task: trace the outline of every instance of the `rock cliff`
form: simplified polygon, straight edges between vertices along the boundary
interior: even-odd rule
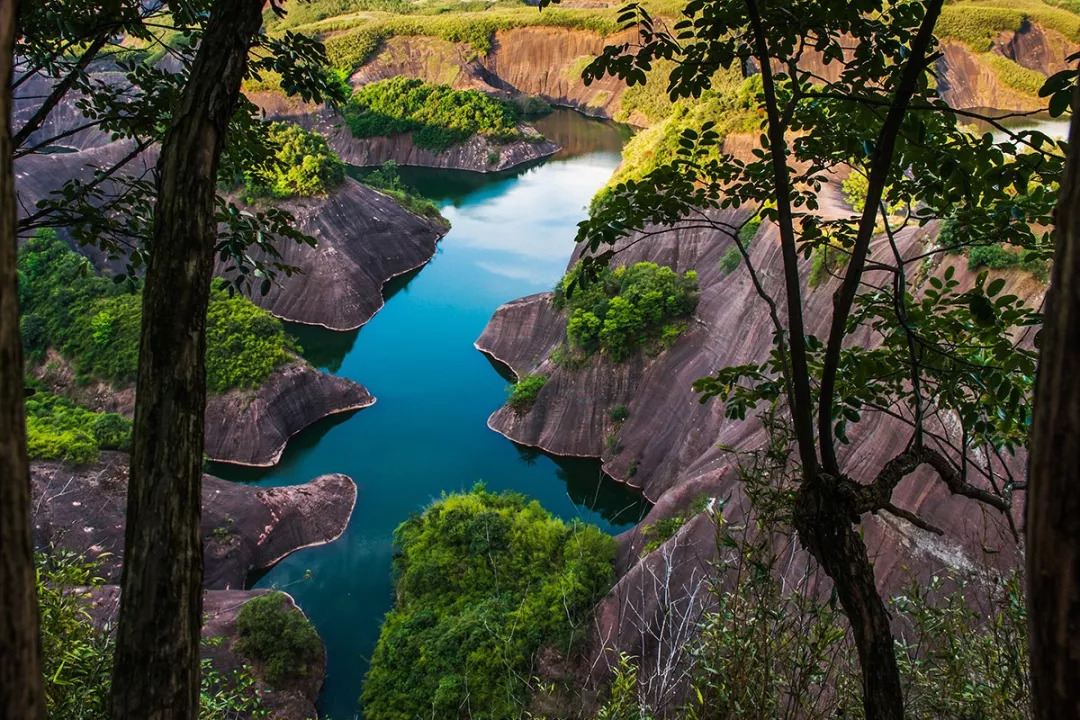
[[[206,474],[203,479],[203,510],[201,531],[204,548],[204,587],[212,590],[243,589],[251,571],[266,569],[298,549],[328,543],[339,537],[348,524],[358,495],[355,483],[344,474],[323,475],[299,486],[265,487],[228,482]],[[38,548],[58,547],[101,561],[101,574],[108,583],[118,583],[123,559],[127,485],[128,457],[125,453],[103,452],[99,462],[79,467],[57,462],[33,462],[31,469],[34,542]]]
[[[549,377],[530,412],[521,415],[504,406],[490,417],[489,426],[517,442],[560,454],[601,457],[607,474],[640,488],[656,505],[642,524],[620,536],[619,582],[597,611],[598,651],[606,660],[595,665],[600,675],[613,659],[612,648],[640,656],[656,652],[656,634],[666,613],[699,611],[709,600],[702,582],[717,551],[713,525],[704,514],[689,519],[675,536],[642,560],[642,528],[666,517],[688,513],[696,497],[724,498],[738,508],[744,499],[731,456],[721,445],[747,450],[762,446],[767,436],[758,420],[728,420],[719,401],[700,404],[691,383],[721,367],[763,360],[772,346],[772,328],[765,304],[758,298],[744,264],[725,275],[719,261],[733,241],[710,230],[678,228],[642,243],[627,243],[617,262],[626,264],[646,260],[700,273],[701,300],[690,328],[671,348],[654,357],[639,356],[621,364],[595,356],[583,369],[562,369],[548,358],[565,337],[566,317],[552,307],[550,292],[532,296],[499,307],[476,347],[509,366],[519,376],[537,371]],[[1006,565],[1017,557],[1006,519],[968,499],[953,497],[927,473],[916,473],[901,483],[894,496],[895,504],[951,531],[944,539],[883,513],[863,522],[880,586],[890,592],[907,578],[908,569],[933,571],[944,565],[969,569],[987,562]],[[865,417],[849,434],[852,444],[841,447],[841,463],[853,478],[870,478],[908,440],[910,432],[901,424],[879,415]],[[749,252],[767,290],[782,297],[782,263],[777,229],[767,224],[760,228]],[[808,287],[809,261],[803,261],[803,288],[809,332],[822,337],[827,331],[835,279],[814,288]],[[897,242],[904,257],[916,257],[935,242],[936,227],[902,230]],[[1006,291],[1039,303],[1043,287],[1028,275],[1008,273]],[[658,578],[666,578],[687,607],[674,608],[655,587]],[[948,257],[933,273],[953,265],[962,284],[973,279],[961,257]],[[620,404],[628,407],[628,419],[617,429],[606,412]],[[836,211],[840,201],[829,185],[821,204]],[[738,224],[745,211],[733,211],[721,219]],[[614,432],[618,443],[605,441]]]
[[[290,437],[323,418],[336,414],[366,408],[376,401],[363,386],[350,380],[321,372],[298,358],[275,370],[268,380],[253,390],[234,390],[208,397],[205,420],[205,453],[211,460],[249,466],[270,466],[277,463]],[[117,388],[100,381],[85,385],[79,384],[69,363],[57,353],[51,351],[45,363],[29,370],[33,375],[44,382],[51,390],[93,410],[119,413],[129,418],[134,417],[135,387]]]
[[[352,135],[341,116],[333,110],[316,106],[272,92],[249,93],[250,98],[264,110],[268,119],[294,123],[309,130],[317,131],[326,137],[331,147],[346,163],[363,167],[378,166],[388,161],[394,161],[399,165],[470,171],[481,173],[500,172],[550,156],[560,150],[556,144],[537,135],[534,130],[525,125],[519,126],[519,130],[532,138],[500,143],[478,134],[439,152],[417,147],[412,141],[411,133],[358,139]]]
[[[353,330],[368,322],[384,305],[383,286],[388,280],[425,265],[435,253],[437,242],[446,229],[439,223],[407,212],[394,199],[347,177],[343,186],[327,197],[297,198],[274,202],[275,206],[291,212],[296,219],[298,229],[317,240],[315,248],[290,241],[277,242],[280,261],[301,269],[290,277],[281,275],[266,295],[252,294],[252,301],[281,319],[340,331]],[[217,274],[226,274],[226,264],[218,262]]]

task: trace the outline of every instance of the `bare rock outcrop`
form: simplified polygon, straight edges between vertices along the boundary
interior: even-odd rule
[[[345,530],[358,497],[356,485],[348,476],[330,473],[297,486],[265,487],[228,482],[206,474],[203,479],[203,508],[201,532],[204,546],[204,587],[208,589],[243,588],[251,571],[265,569],[297,550],[334,541]],[[107,582],[118,583],[123,559],[128,463],[127,454],[105,451],[97,463],[79,466],[56,462],[34,462],[31,468],[34,542],[39,548],[58,547],[101,562],[101,574]]]
[[[330,415],[366,408],[376,401],[363,386],[348,379],[321,372],[303,362],[298,361],[281,367],[266,381],[254,390],[234,390],[208,398],[206,414],[206,455],[212,460],[250,466],[271,466],[278,462],[290,437],[315,422]]]
[[[721,402],[699,403],[692,382],[724,366],[761,361],[772,347],[773,329],[765,304],[759,299],[744,264],[725,275],[719,260],[733,242],[721,232],[681,227],[643,242],[627,244],[618,257],[621,264],[647,260],[700,274],[701,300],[690,327],[674,346],[656,356],[617,363],[594,357],[583,369],[562,368],[550,359],[551,353],[565,338],[566,317],[552,306],[550,292],[532,296],[499,307],[476,347],[507,365],[519,376],[537,371],[549,377],[531,410],[521,415],[504,406],[490,417],[489,426],[515,441],[561,454],[601,457],[607,474],[640,488],[656,505],[642,523],[619,537],[618,584],[597,609],[597,677],[602,676],[621,650],[639,657],[655,657],[659,642],[681,646],[686,638],[659,637],[677,626],[671,617],[701,611],[709,601],[702,583],[717,552],[715,531],[707,515],[690,516],[675,536],[642,558],[646,540],[641,530],[662,518],[689,514],[697,498],[725,499],[737,508],[744,499],[732,455],[721,446],[750,450],[761,447],[768,438],[759,420],[726,419]],[[906,477],[894,494],[894,503],[949,531],[943,538],[884,513],[864,520],[865,537],[881,588],[893,592],[914,572],[932,572],[948,566],[970,571],[984,564],[1008,567],[1018,555],[1006,518],[968,499],[952,496],[928,471]],[[849,432],[850,444],[840,447],[841,463],[852,478],[871,478],[910,438],[909,428],[879,413],[867,416]],[[765,223],[755,237],[749,253],[766,289],[782,298],[782,261],[777,228]],[[809,260],[802,268],[806,331],[821,337],[827,332],[836,280],[828,279],[816,288],[808,287]],[[896,239],[903,257],[917,257],[935,242],[936,226],[901,230]],[[1045,288],[1024,273],[1008,272],[1005,291],[1037,305]],[[974,280],[962,257],[946,256],[933,273],[952,265],[961,284]],[[831,184],[820,199],[827,211],[843,210]],[[617,428],[606,413],[620,404],[628,408],[628,418]],[[726,211],[719,219],[737,225],[746,211]],[[659,577],[666,585],[663,593],[655,586]],[[879,242],[874,252],[888,251]]]
[[[333,110],[287,97],[275,92],[250,93],[250,98],[264,110],[268,119],[293,123],[325,136],[330,146],[345,163],[363,167],[378,166],[392,160],[399,165],[471,171],[481,173],[500,172],[550,156],[559,150],[558,145],[542,137],[527,125],[520,125],[519,130],[529,138],[502,143],[481,135],[474,135],[465,141],[438,152],[416,146],[413,142],[411,133],[365,138],[354,137],[340,114]]]
[[[442,224],[406,211],[392,198],[347,177],[342,187],[327,197],[297,198],[274,202],[276,206],[291,212],[296,219],[298,229],[316,240],[315,248],[288,240],[276,243],[281,262],[299,268],[301,272],[288,277],[281,275],[265,296],[253,292],[251,301],[283,320],[343,331],[356,329],[368,322],[384,305],[383,286],[388,280],[423,266],[433,257],[438,240],[446,232]],[[226,274],[226,263],[218,263],[217,273]]]

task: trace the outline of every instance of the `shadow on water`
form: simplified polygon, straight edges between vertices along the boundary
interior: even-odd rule
[[[244,466],[228,463],[210,462],[206,464],[206,473],[235,482],[256,482],[264,479],[271,474],[276,474],[288,469],[290,458],[301,457],[317,447],[323,438],[336,427],[345,423],[362,410],[350,410],[325,417],[305,428],[290,438],[279,463],[271,467],[258,467]]]
[[[638,490],[617,481],[602,470],[602,462],[597,458],[562,456],[552,454],[535,447],[524,445],[511,441],[523,462],[531,466],[546,456],[557,465],[556,476],[566,484],[567,495],[574,504],[588,508],[613,525],[620,526],[643,519],[651,507]]]
[[[286,332],[297,340],[301,348],[301,356],[315,367],[335,374],[341,367],[343,360],[352,351],[360,329],[344,332],[335,332],[319,326],[286,323]]]

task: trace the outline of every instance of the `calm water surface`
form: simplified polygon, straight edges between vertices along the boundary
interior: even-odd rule
[[[646,509],[637,494],[603,476],[596,461],[554,458],[516,445],[486,427],[486,418],[505,401],[507,380],[473,345],[495,309],[507,300],[550,289],[561,276],[571,252],[576,223],[585,217],[585,205],[612,174],[628,134],[621,128],[588,120],[568,111],[558,111],[534,124],[566,149],[559,155],[530,169],[495,178],[460,173],[403,171],[403,177],[438,202],[453,225],[430,265],[390,284],[387,305],[360,331],[342,334],[299,325],[291,327],[312,364],[363,383],[378,400],[371,409],[325,420],[292,439],[280,465],[267,471],[216,466],[214,472],[223,477],[272,485],[298,484],[324,473],[345,472],[357,482],[357,505],[346,533],[334,543],[294,553],[257,580],[256,587],[277,587],[290,592],[315,624],[326,645],[330,661],[319,711],[336,720],[362,715],[358,697],[383,614],[392,607],[392,533],[396,526],[446,492],[467,489],[481,479],[493,490],[511,489],[528,494],[561,518],[582,518],[614,533],[635,523]]]

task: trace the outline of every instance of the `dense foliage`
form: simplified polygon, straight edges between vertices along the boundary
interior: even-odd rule
[[[445,85],[432,85],[419,80],[399,76],[367,85],[356,92],[344,109],[346,121],[354,136],[361,138],[411,132],[414,143],[419,147],[439,152],[476,134],[481,134],[498,141],[507,141],[523,137],[517,127],[517,113],[512,103],[493,98],[474,90],[455,90]]]
[[[236,625],[239,637],[238,649],[263,667],[266,680],[273,685],[278,685],[287,680],[309,676],[313,665],[319,661],[323,654],[323,647],[319,636],[310,622],[303,614],[292,609],[285,595],[280,592],[271,592],[247,601],[238,611]]]
[[[130,447],[132,422],[117,413],[91,411],[79,406],[67,399],[38,388],[34,394],[25,401],[28,455],[31,459],[58,460],[75,463],[93,462],[98,458],[99,450],[108,449],[126,450]]]
[[[341,184],[345,177],[345,166],[321,134],[306,130],[294,124],[282,123],[272,123],[268,130],[269,138],[275,149],[274,161],[260,168],[246,169],[243,174],[244,189],[242,199],[248,202],[267,196],[280,199],[295,197],[325,196]]]
[[[390,160],[375,169],[366,170],[358,168],[352,171],[357,180],[392,197],[407,210],[417,215],[429,218],[448,228],[450,222],[441,215],[439,208],[433,201],[421,195],[401,179],[396,161]]]
[[[95,565],[63,551],[55,550],[49,555],[40,554],[36,557],[37,575],[37,592],[41,623],[42,659],[48,714],[50,720],[106,720],[113,662],[114,637],[109,630],[95,625],[88,612],[92,591],[103,584]],[[240,718],[261,718],[267,716],[254,680],[246,667],[224,677],[203,660],[200,720],[234,720]]]
[[[386,616],[363,690],[364,715],[373,720],[412,720],[417,717],[493,719],[521,717],[535,671],[535,656],[542,648],[552,648],[568,656],[589,630],[591,609],[614,581],[615,541],[594,527],[576,522],[566,523],[553,517],[536,503],[516,494],[491,494],[478,485],[472,492],[446,496],[397,528],[395,566],[398,575],[396,607]]]
[[[554,305],[568,313],[567,338],[572,347],[588,353],[605,351],[615,360],[624,360],[637,348],[656,341],[666,346],[672,344],[686,327],[685,320],[693,313],[698,301],[698,275],[693,269],[680,276],[669,267],[649,262],[640,262],[633,265],[602,269],[597,278],[586,281],[579,266],[575,266],[560,282],[555,290]]]
[[[71,251],[52,231],[42,231],[19,250],[18,263],[22,337],[28,360],[43,360],[47,347],[57,350],[72,362],[78,382],[98,379],[121,386],[132,384],[136,377],[141,316],[141,294],[126,292],[122,287],[96,274],[86,259]],[[231,296],[220,290],[213,292],[207,316],[207,390],[219,393],[234,388],[253,388],[264,382],[277,366],[291,359],[291,344],[280,322],[239,295]]]

